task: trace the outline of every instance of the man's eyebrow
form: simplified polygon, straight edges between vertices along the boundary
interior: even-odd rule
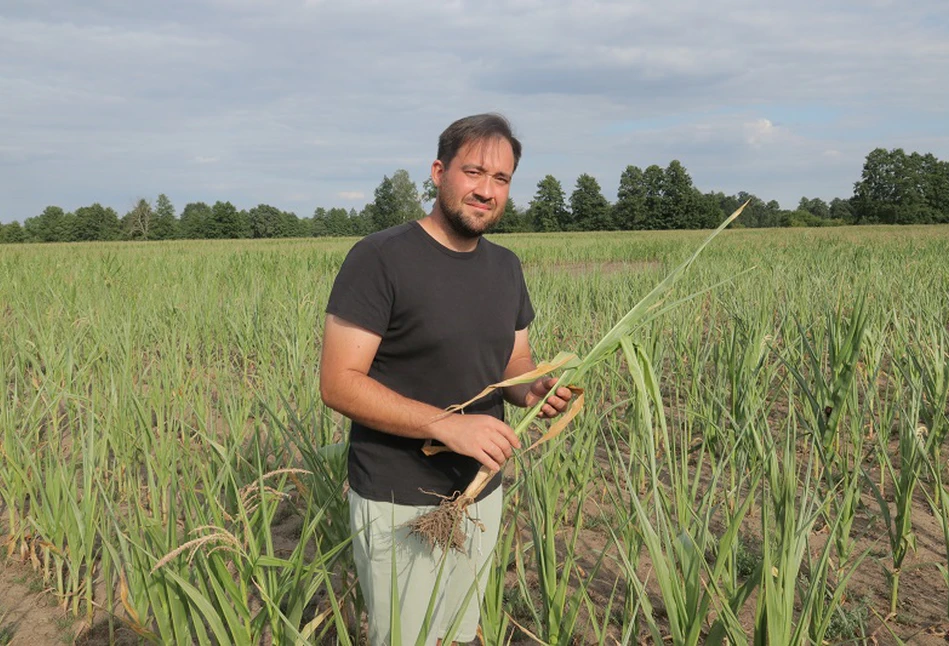
[[[489,171],[483,165],[479,164],[470,163],[462,165],[462,170],[476,170],[483,173],[487,173]],[[493,176],[503,179],[506,181],[510,181],[511,175],[503,171],[500,171],[493,174]]]

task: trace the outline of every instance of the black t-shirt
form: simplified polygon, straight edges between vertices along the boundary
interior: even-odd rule
[[[511,252],[482,238],[473,252],[455,252],[438,243],[415,221],[366,236],[351,249],[337,276],[325,312],[383,336],[368,375],[403,396],[442,408],[468,400],[488,385],[500,381],[512,353],[515,331],[526,328],[534,316],[518,258]],[[429,457],[421,452],[423,441],[381,432],[352,422],[348,463],[350,487],[364,498],[413,505],[437,504],[440,499],[422,490],[448,496],[465,489],[480,466],[475,459],[448,452]],[[504,419],[503,395],[497,391],[464,409],[466,414],[485,414]],[[501,480],[497,476],[484,490],[482,497],[496,489]]]

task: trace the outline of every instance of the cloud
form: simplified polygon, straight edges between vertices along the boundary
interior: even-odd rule
[[[767,119],[755,119],[755,120],[745,124],[745,141],[747,141],[749,146],[760,146],[763,144],[770,143],[775,137],[777,129],[771,121]]]
[[[801,195],[849,196],[865,155],[876,146],[918,149],[949,160],[949,124],[942,113],[949,102],[949,33],[942,0],[919,0],[910,4],[806,0],[765,5],[749,0],[677,0],[661,7],[624,1],[534,0],[435,3],[366,1],[347,3],[287,0],[172,0],[159,4],[50,1],[5,7],[0,26],[0,220],[25,219],[53,202],[70,210],[95,201],[123,207],[129,196],[168,194],[179,207],[189,201],[227,199],[242,207],[264,202],[283,208],[302,206],[287,196],[311,195],[310,208],[367,199],[384,176],[404,167],[419,183],[427,174],[441,130],[460,115],[497,109],[510,116],[526,149],[511,191],[518,205],[527,205],[543,175],[555,174],[569,191],[578,174],[592,173],[612,200],[620,173],[629,163],[643,167],[679,159],[703,190],[746,190],[793,207]]]

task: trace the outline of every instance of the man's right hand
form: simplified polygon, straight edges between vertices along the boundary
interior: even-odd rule
[[[432,436],[456,453],[472,457],[493,471],[499,471],[505,462],[521,445],[512,428],[500,420],[488,415],[471,415],[453,414],[432,424]]]

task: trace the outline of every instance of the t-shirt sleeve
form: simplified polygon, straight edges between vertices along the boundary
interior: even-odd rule
[[[360,241],[350,250],[337,275],[326,308],[326,312],[380,335],[385,333],[389,324],[393,297],[391,280],[386,270],[384,260],[377,246]]]
[[[520,292],[521,296],[516,319],[515,330],[524,330],[534,320],[535,314],[519,260],[515,259],[516,265],[516,276],[520,283]]]

